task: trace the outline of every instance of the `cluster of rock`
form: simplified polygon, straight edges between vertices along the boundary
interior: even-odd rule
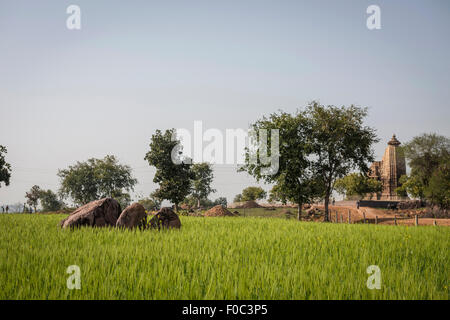
[[[60,222],[61,228],[75,228],[83,226],[98,227],[114,227],[132,229],[137,228],[141,229],[152,228],[158,229],[165,228],[181,228],[181,222],[177,214],[170,208],[163,208],[147,223],[147,214],[144,207],[137,203],[132,204],[122,211],[119,203],[115,200],[111,198],[104,198],[104,199],[93,201],[79,208],[73,212],[65,219]]]

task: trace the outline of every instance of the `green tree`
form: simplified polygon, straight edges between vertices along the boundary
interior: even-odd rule
[[[11,172],[11,166],[10,164],[6,162],[5,155],[7,151],[6,147],[0,145],[0,188],[2,183],[2,182],[7,186],[8,186],[10,182]]]
[[[42,190],[41,190],[39,186],[35,185],[29,190],[31,191],[27,192],[26,191],[26,195],[27,203],[29,206],[34,208],[34,212],[36,212],[36,208],[37,208],[41,193]]]
[[[344,177],[336,180],[334,187],[337,192],[344,195],[348,198],[355,196],[357,196],[361,199],[368,194],[376,193],[381,192],[382,188],[381,182],[360,173],[352,173]]]
[[[182,156],[180,142],[176,137],[176,132],[175,129],[166,130],[164,134],[159,130],[151,137],[150,150],[145,157],[150,166],[155,166],[156,172],[153,181],[159,185],[159,188],[155,191],[155,195],[159,198],[171,201],[175,206],[175,210],[178,211],[178,206],[191,192],[193,175],[191,169],[191,160]]]
[[[162,200],[157,197],[152,193],[148,198],[145,198],[138,201],[138,203],[139,203],[144,206],[144,208],[148,211],[152,211],[159,210],[161,207]]]
[[[60,200],[58,198],[57,194],[50,190],[44,191],[46,190],[41,190],[39,196],[39,197],[43,212],[52,212],[60,210],[64,207],[64,203]]]
[[[439,206],[444,209],[450,209],[450,163],[448,162],[443,164],[434,171],[432,176],[429,181],[429,184],[425,190],[425,196],[429,199],[431,203]]]
[[[242,194],[238,194],[234,197],[233,201],[234,203],[238,202],[242,202],[243,201],[242,198]]]
[[[58,175],[61,180],[61,184],[60,193],[63,198],[71,198],[77,205],[83,205],[87,203],[101,198],[110,197],[123,202],[131,197],[126,193],[134,190],[137,181],[132,175],[132,170],[129,166],[120,164],[114,156],[109,155],[102,159],[91,158],[85,162],[79,162],[75,165],[63,170],[59,170]]]
[[[418,176],[414,175],[409,176],[405,175],[402,175],[399,180],[400,187],[395,190],[398,195],[402,197],[407,197],[409,196],[413,198],[418,198],[422,201],[425,197],[425,187],[422,181]]]
[[[411,141],[405,143],[402,149],[411,169],[411,175],[417,178],[421,182],[424,187],[427,187],[434,172],[442,163],[449,161],[450,155],[450,138],[432,133],[430,134],[422,134],[424,135],[414,137]]]
[[[312,147],[310,139],[311,133],[310,124],[304,113],[299,111],[294,114],[289,114],[281,111],[278,113],[274,113],[255,122],[251,127],[259,139],[259,130],[266,130],[266,132],[272,132],[272,130],[278,130],[279,136],[279,157],[278,170],[267,169],[272,165],[263,163],[259,157],[260,151],[253,152],[259,144],[255,139],[254,144],[246,149],[245,163],[238,171],[245,171],[257,179],[255,180],[274,184],[280,199],[284,202],[288,201],[298,204],[298,218],[300,221],[301,210],[303,203],[309,203],[315,199],[319,193],[320,180],[315,178],[311,169],[310,156],[312,151]],[[272,134],[267,134],[268,145],[272,145]],[[275,156],[271,150],[267,152],[269,156]],[[252,159],[257,159],[256,163]]]
[[[265,199],[267,195],[266,191],[260,187],[251,187],[253,186],[245,188],[242,192],[242,201],[253,201],[258,200]]]
[[[322,195],[325,203],[325,221],[328,221],[330,197],[333,191],[336,180],[343,177],[353,170],[358,169],[362,172],[367,172],[368,168],[367,164],[374,161],[372,145],[379,141],[376,136],[374,129],[364,125],[363,122],[367,115],[367,108],[362,108],[354,106],[346,107],[325,106],[321,105],[317,102],[312,102],[306,109],[306,115],[311,125],[311,144],[313,148],[312,156],[313,154],[312,166],[315,176],[319,177],[322,181],[323,191]]]
[[[196,163],[198,164],[193,164],[191,168],[193,177],[192,186],[192,193],[193,197],[197,200],[197,207],[200,207],[200,201],[203,199],[207,199],[210,194],[217,191],[210,186],[214,178],[212,166],[207,163]]]
[[[223,197],[220,197],[215,200],[214,200],[213,204],[214,206],[217,205],[222,205],[223,207],[227,207],[227,198]]]

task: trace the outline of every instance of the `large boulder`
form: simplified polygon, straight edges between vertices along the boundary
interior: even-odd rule
[[[73,228],[83,226],[100,227],[111,226],[115,226],[121,212],[120,204],[115,200],[111,198],[104,198],[104,199],[93,201],[79,208],[73,212],[65,219],[60,222],[60,226],[63,228]]]
[[[166,207],[164,208],[163,208],[157,213],[155,215],[150,221],[150,227],[156,229],[167,228],[165,229],[177,228],[181,228],[181,222],[178,216],[172,209],[173,208]]]
[[[138,203],[134,203],[126,208],[121,214],[118,219],[116,223],[116,227],[126,228],[133,229],[137,227],[141,228],[145,227],[146,223],[147,213],[146,215],[145,209],[142,205]]]

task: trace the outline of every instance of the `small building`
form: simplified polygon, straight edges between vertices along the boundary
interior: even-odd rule
[[[405,200],[405,198],[398,196],[395,190],[400,186],[399,181],[401,176],[406,174],[406,163],[404,155],[399,147],[401,143],[399,142],[394,134],[390,141],[389,141],[383,157],[381,161],[377,161],[372,164],[370,168],[369,177],[376,179],[382,183],[382,191],[380,194],[372,195],[370,198],[374,200],[394,201]]]

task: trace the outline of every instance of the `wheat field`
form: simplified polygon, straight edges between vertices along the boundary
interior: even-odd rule
[[[108,228],[101,229],[85,228],[71,231],[58,229],[58,223],[65,215],[0,215],[0,299],[267,299],[448,299],[450,228],[436,226],[408,227],[398,226],[330,224],[253,217],[223,218],[181,217],[183,226],[181,230],[165,231],[131,231]],[[381,271],[381,290],[368,290],[366,269],[371,265],[377,265]],[[67,286],[67,268],[72,265],[80,266],[81,290],[69,290]]]

